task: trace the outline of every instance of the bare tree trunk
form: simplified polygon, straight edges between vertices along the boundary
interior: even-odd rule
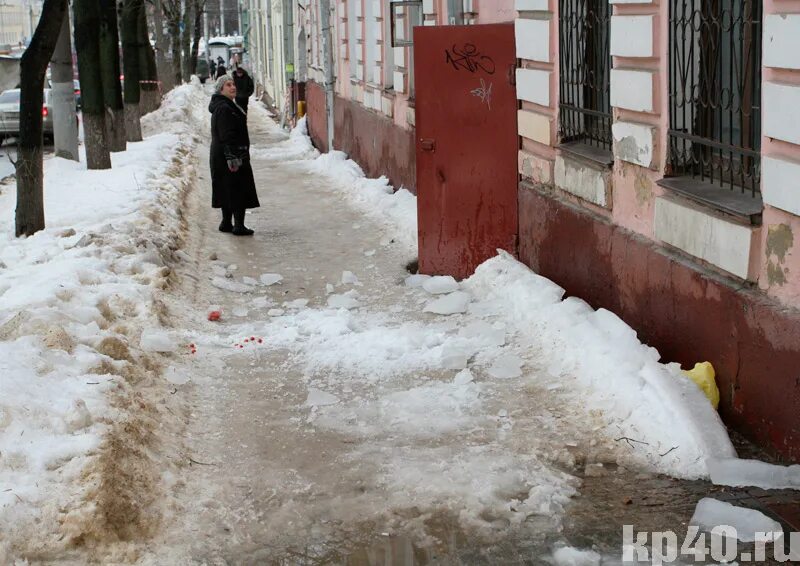
[[[79,162],[78,125],[77,121],[76,102],[73,79],[74,75],[73,71],[69,16],[64,16],[61,30],[51,62],[53,121],[55,154],[60,157]]]
[[[100,6],[98,0],[74,0],[74,25],[75,45],[77,54],[82,96],[82,110],[84,125],[84,139],[86,151],[87,165],[89,169],[111,169],[111,162],[105,128],[105,109],[100,61]]]
[[[194,31],[191,50],[190,63],[190,74],[196,74],[198,59],[199,43],[203,30],[203,25],[205,10],[205,0],[192,0],[194,7]]]
[[[141,18],[140,11],[144,10],[143,0],[124,0],[121,16],[121,32],[123,55],[123,63],[125,79],[124,88],[124,99],[125,129],[128,142],[142,141],[139,106],[140,102],[140,84],[141,76],[140,67],[141,51],[139,27]]]
[[[121,84],[120,79],[119,37],[116,6],[116,0],[100,0],[100,59],[104,101],[106,110],[106,124],[109,145],[112,152],[126,151],[126,136]]]
[[[20,69],[21,100],[20,105],[20,137],[16,167],[17,187],[17,203],[15,215],[15,236],[31,235],[45,227],[43,188],[42,123],[43,90],[46,69],[54,51],[67,10],[67,0],[44,0],[40,19],[29,45],[21,58]]]
[[[182,51],[182,76],[183,82],[189,82],[192,73],[191,66],[191,40],[194,18],[193,19],[194,0],[183,0],[182,5],[183,10],[182,19],[181,47]]]
[[[155,53],[150,43],[147,31],[147,19],[143,9],[140,16],[138,29],[140,45],[140,57],[139,61],[140,71],[140,115],[144,115],[158,108],[161,102],[161,91],[159,87],[159,76],[157,66]]]
[[[169,49],[169,44],[164,34],[163,23],[163,12],[162,0],[154,0],[153,4],[152,15],[155,39],[156,57],[156,62],[158,71],[158,75],[161,79],[166,91],[173,89],[171,70],[166,56]]]

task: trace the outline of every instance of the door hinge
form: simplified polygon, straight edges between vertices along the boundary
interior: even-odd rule
[[[420,139],[420,147],[423,151],[430,152],[435,152],[436,144],[435,139]]]
[[[517,67],[516,62],[510,64],[507,71],[507,76],[510,86],[516,86],[516,69]]]

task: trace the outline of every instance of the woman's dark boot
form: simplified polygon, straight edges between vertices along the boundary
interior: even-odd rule
[[[239,209],[234,211],[234,226],[232,232],[234,235],[241,236],[249,236],[254,234],[254,230],[245,227],[244,223],[245,213],[245,209]]]
[[[233,232],[232,215],[232,211],[227,208],[222,208],[222,220],[219,226],[219,232]]]

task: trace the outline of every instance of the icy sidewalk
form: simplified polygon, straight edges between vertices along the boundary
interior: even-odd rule
[[[489,261],[467,282],[409,276],[404,267],[415,251],[415,198],[406,191],[394,193],[384,180],[366,180],[356,165],[337,153],[319,157],[300,128],[287,137],[255,103],[250,116],[254,168],[262,206],[247,216],[257,234],[250,240],[217,233],[217,212],[208,209],[209,179],[204,170],[189,210],[195,228],[186,245],[190,259],[181,267],[182,293],[167,303],[176,328],[168,337],[183,348],[165,355],[166,377],[189,406],[183,474],[171,480],[175,508],[165,521],[174,527],[158,536],[156,549],[144,563],[267,560],[291,556],[330,556],[381,533],[414,535],[417,540],[431,540],[431,525],[443,518],[482,540],[511,540],[515,535],[537,545],[555,536],[587,469],[667,471],[682,477],[703,477],[705,456],[734,453],[718,419],[696,387],[670,367],[658,363],[654,351],[639,343],[632,331],[609,312],[595,312],[578,300],[561,301],[563,291],[504,255]],[[219,323],[205,320],[211,309],[223,312]]]
[[[160,326],[159,294],[166,286],[182,230],[178,206],[194,174],[192,148],[195,141],[190,110],[196,106],[195,97],[205,98],[196,86],[187,86],[170,93],[161,109],[142,120],[147,138],[112,156],[113,170],[87,172],[86,165],[57,158],[47,160],[44,173],[47,229],[29,238],[13,238],[15,185],[5,185],[0,196],[0,457],[0,564],[19,556],[47,556],[73,543],[117,537],[119,528],[137,531],[135,507],[141,494],[119,466],[138,464],[126,435],[142,421],[136,413],[148,406],[132,386],[158,376],[137,344],[143,326]],[[146,471],[137,481],[148,482]]]

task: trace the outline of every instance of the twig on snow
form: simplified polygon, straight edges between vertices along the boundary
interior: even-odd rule
[[[678,448],[678,446],[673,446],[671,449],[666,452],[662,454],[659,455],[662,457],[663,457],[667,455]]]
[[[207,466],[216,466],[216,464],[212,463],[207,463],[198,461],[193,459],[193,458],[190,457],[188,458],[190,462],[195,464]]]
[[[628,443],[631,448],[635,447],[631,444],[634,442],[640,444],[649,445],[647,442],[641,441],[627,437],[622,437],[618,438],[614,441],[619,441],[623,440]]]

